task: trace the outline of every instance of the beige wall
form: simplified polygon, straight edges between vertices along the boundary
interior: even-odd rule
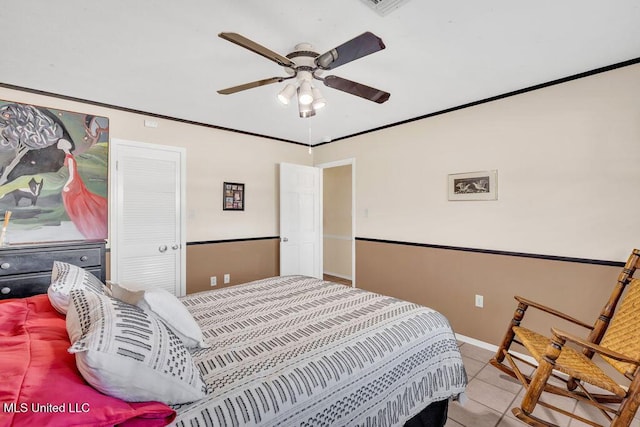
[[[304,164],[312,164],[312,157],[303,146],[227,131],[170,120],[151,118],[159,123],[158,128],[144,128],[144,120],[147,116],[34,94],[0,87],[0,99],[105,116],[110,119],[110,138],[184,147],[187,153],[187,242],[277,236],[279,232],[279,199],[278,194],[279,182],[278,163],[285,162]],[[224,181],[246,183],[245,211],[222,211],[222,186]]]
[[[318,164],[350,158],[356,158],[356,236],[371,239],[624,262],[633,248],[640,246],[636,224],[640,207],[640,101],[640,65],[635,65],[382,130],[314,148],[314,162]],[[519,293],[565,309],[590,322],[612,287],[619,268],[577,263],[431,249],[422,247],[358,241],[356,247],[356,284],[360,287],[403,298],[442,310],[459,333],[497,345],[515,308],[512,296]],[[451,202],[447,201],[447,174],[498,169],[498,201]],[[474,308],[474,295],[484,295],[485,309]]]
[[[279,162],[285,162],[311,165],[312,157],[303,146],[201,126],[146,116],[98,106],[8,89],[0,87],[0,99],[105,116],[110,119],[110,138],[184,147],[187,154],[187,243],[279,236]],[[218,276],[219,287],[223,286],[222,274],[231,273],[231,285],[278,274],[278,240],[187,245],[187,293],[209,289],[209,276]],[[246,184],[245,211],[222,211],[222,186],[224,181],[241,182]],[[158,128],[144,128],[144,118],[158,121]]]
[[[324,273],[344,278],[351,279],[352,273],[352,218],[351,214],[352,206],[352,165],[346,165],[323,169],[323,263]]]
[[[302,146],[161,119],[157,129],[145,128],[140,115],[0,88],[0,98],[110,117],[111,137],[187,148],[188,242],[278,236],[277,163],[319,164],[350,158],[356,159],[356,237],[617,261],[624,261],[632,248],[639,246],[635,225],[639,211],[640,153],[640,65],[635,65],[317,147],[311,157]],[[513,310],[513,295],[519,293],[564,307],[587,320],[599,307],[619,269],[612,267],[358,241],[356,254],[357,284],[363,288],[398,296],[437,308],[447,315],[458,333],[495,343]],[[190,292],[208,286],[208,276],[232,273],[232,282],[277,272],[277,240],[192,245],[188,247],[188,288]],[[487,202],[447,202],[447,174],[497,168],[499,201]],[[221,187],[224,180],[247,183],[246,212],[222,212]],[[473,305],[475,293],[485,296],[485,309],[476,309]],[[260,273],[243,275],[243,265]]]
[[[627,67],[394,127],[314,148],[314,163],[319,164],[349,158],[356,158],[356,236],[402,241],[619,261],[624,260],[630,249],[639,244],[635,225],[640,207],[639,187],[640,177],[640,64]],[[481,202],[449,202],[447,198],[447,174],[498,169],[498,200]]]

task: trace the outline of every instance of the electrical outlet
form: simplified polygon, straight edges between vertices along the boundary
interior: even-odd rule
[[[212,287],[217,285],[217,277],[215,276],[211,276],[210,279],[210,286],[212,286]]]
[[[475,295],[475,306],[481,308],[483,308],[483,296],[481,295]]]
[[[229,284],[230,282],[230,274],[224,274],[224,284]]]

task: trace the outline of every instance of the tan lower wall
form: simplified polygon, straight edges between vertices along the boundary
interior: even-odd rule
[[[381,242],[356,240],[356,271],[357,287],[424,305],[437,310],[446,316],[457,333],[498,346],[516,307],[513,295],[521,295],[558,309],[591,324],[606,301],[621,268],[592,264],[463,251]],[[230,286],[279,274],[279,240],[269,239],[218,243],[194,244],[187,245],[187,293],[191,293]],[[530,309],[525,318],[527,325],[537,330],[546,331],[558,324]],[[484,296],[484,308],[475,308],[475,294]],[[218,286],[214,288],[209,286],[209,276],[217,276]],[[230,285],[222,284],[225,272],[231,275]]]
[[[513,295],[520,295],[554,307],[590,324],[594,322],[600,310],[605,303],[621,269],[617,267],[571,262],[433,248],[390,243],[357,240],[356,245],[356,273],[357,287],[371,291],[392,296],[434,308],[446,316],[457,333],[498,346],[507,328],[516,306]],[[540,331],[548,331],[554,323],[530,309],[525,318],[528,326]],[[484,295],[484,308],[475,308],[475,294]]]
[[[229,286],[263,278],[279,275],[279,242],[278,238],[268,239],[239,241],[233,242],[194,244],[187,245],[187,259],[186,290],[187,294]],[[210,276],[217,276],[217,287],[210,287]],[[223,284],[223,274],[230,274],[231,281],[228,285]]]

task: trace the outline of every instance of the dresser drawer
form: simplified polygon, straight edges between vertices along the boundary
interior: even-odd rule
[[[105,253],[105,241],[75,241],[73,242],[53,242],[49,244],[42,244],[20,245],[0,247],[0,299],[21,298],[46,292],[51,282],[51,273],[54,261],[60,261],[81,267],[95,275],[100,281],[104,282],[106,278]]]
[[[33,274],[27,274],[16,276],[9,278],[0,278],[0,299],[18,298],[22,298],[38,294],[46,293],[51,281],[51,275],[50,271],[45,273]],[[101,271],[101,267],[95,267],[85,269],[100,278]]]
[[[100,266],[102,262],[102,253],[100,248],[86,248],[82,249],[68,250],[61,251],[53,250],[48,252],[40,251],[35,251],[31,253],[26,251],[18,253],[0,254],[0,277],[18,274],[43,272],[52,270],[54,260],[61,261],[79,266],[85,268],[93,266]]]
[[[0,299],[18,298],[22,298],[47,292],[47,289],[51,281],[51,274],[31,274],[29,275],[23,275],[13,278],[9,281],[0,280]]]

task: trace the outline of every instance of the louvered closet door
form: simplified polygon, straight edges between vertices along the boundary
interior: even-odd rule
[[[111,280],[131,289],[163,288],[179,296],[185,294],[185,244],[183,186],[185,152],[182,148],[155,145],[116,140],[112,142],[112,193],[115,197],[111,233]]]

